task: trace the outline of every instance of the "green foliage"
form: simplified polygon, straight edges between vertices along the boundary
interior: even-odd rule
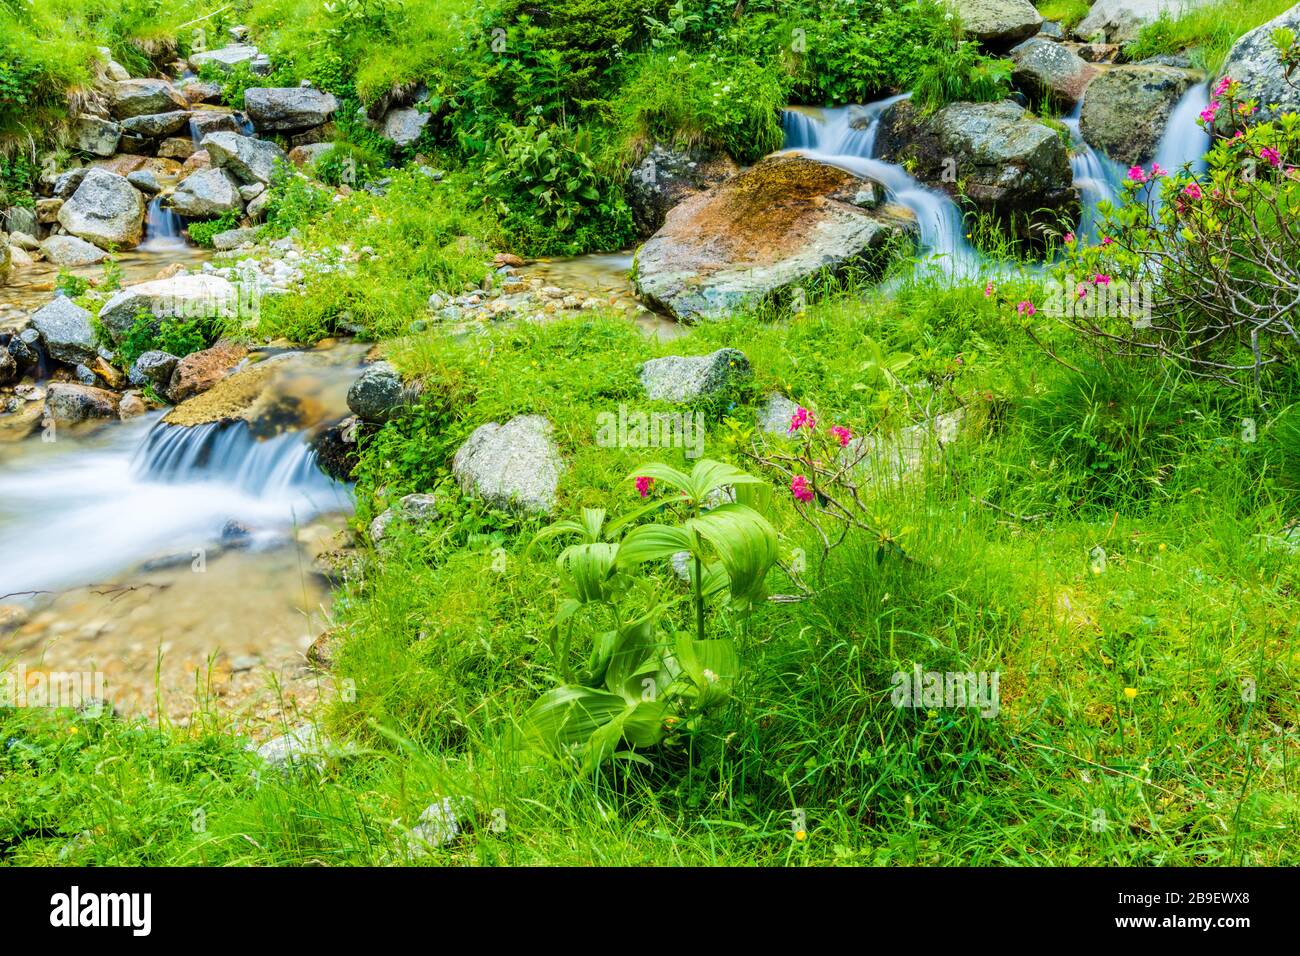
[[[317,185],[287,164],[277,163],[269,186],[270,198],[267,203],[265,233],[270,238],[279,238],[285,236],[294,228],[301,229],[314,222],[333,206],[331,193]]]
[[[541,532],[533,542],[576,534],[579,542],[566,546],[557,559],[563,592],[549,637],[561,684],[541,697],[521,718],[521,741],[529,747],[575,759],[588,773],[618,754],[621,743],[637,749],[654,746],[672,734],[695,731],[704,713],[727,699],[741,669],[733,641],[709,634],[706,621],[711,614],[725,614],[728,606],[749,609],[763,599],[766,576],[776,560],[777,532],[758,510],[767,502],[765,483],[728,465],[706,459],[698,462],[689,474],[659,463],[642,466],[629,479],[658,481],[669,489],[668,496],[607,525],[604,510],[586,509],[579,520],[560,521]],[[636,577],[648,563],[660,563],[683,551],[688,555],[692,611],[683,630],[676,630],[664,618],[680,600],[664,595],[656,581]],[[585,666],[575,669],[570,660],[576,636],[586,636],[591,644]],[[732,488],[738,501],[705,510],[711,495]],[[654,523],[627,527],[651,511],[676,519],[674,524]]]
[[[71,272],[65,268],[61,268],[56,276],[55,289],[58,293],[73,299],[80,297],[89,289],[90,285],[88,280]]]
[[[239,224],[239,215],[232,210],[215,219],[204,221],[191,222],[186,230],[189,237],[196,245],[206,248],[211,248],[213,244],[213,238],[218,234],[234,228]]]
[[[224,322],[218,318],[170,318],[157,319],[147,310],[141,309],[118,343],[118,356],[124,365],[131,365],[144,351],[161,350],[180,357],[208,348],[216,342],[224,330]]]
[[[531,255],[574,254],[592,248],[618,248],[631,241],[634,234],[630,210],[616,184],[599,173],[591,153],[591,136],[584,131],[545,125],[538,115],[522,126],[503,124],[483,159],[484,184],[502,218],[503,230],[521,250]]]
[[[913,91],[913,100],[923,113],[931,113],[950,103],[959,101],[990,102],[1003,99],[1010,94],[1013,63],[1009,60],[990,57],[978,51],[978,47],[974,42],[959,41],[944,56],[923,66],[917,71]]]
[[[1124,45],[1125,58],[1133,62],[1163,54],[1177,54],[1190,49],[1195,66],[1211,75],[1216,75],[1233,44],[1243,35],[1256,27],[1273,19],[1293,6],[1285,0],[1219,0],[1213,3],[1195,6],[1179,13],[1164,11],[1159,18],[1143,27],[1135,39]]]
[[[315,160],[314,173],[321,181],[334,186],[347,185],[357,189],[382,177],[384,169],[384,159],[370,148],[346,143],[339,143]]]

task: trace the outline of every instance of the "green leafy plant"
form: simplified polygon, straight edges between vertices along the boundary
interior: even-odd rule
[[[556,537],[578,537],[557,558],[563,591],[549,637],[561,684],[538,699],[521,719],[521,742],[527,747],[574,757],[587,772],[616,754],[623,743],[634,750],[655,745],[671,735],[695,730],[704,714],[728,697],[739,673],[739,658],[733,640],[710,633],[721,617],[737,609],[747,616],[765,597],[765,577],[777,559],[777,532],[761,512],[768,504],[768,487],[760,480],[730,465],[707,459],[697,463],[689,474],[663,464],[647,464],[630,476],[646,498],[660,482],[669,492],[617,521],[606,523],[603,509],[584,509],[581,518],[557,522],[535,537],[534,544]],[[644,567],[685,552],[690,589],[687,597],[665,597],[657,582],[643,574]],[[584,631],[591,634],[591,648],[582,667],[571,664],[574,638]],[[672,626],[672,610],[684,602],[689,606],[681,629]],[[654,511],[677,520],[629,526]],[[708,509],[709,502],[729,493],[736,499]]]
[[[65,268],[61,268],[56,277],[55,284],[56,291],[70,298],[78,298],[91,288],[88,280],[71,272]]]
[[[128,366],[146,351],[160,350],[182,357],[209,347],[220,337],[225,326],[220,318],[169,318],[157,319],[147,309],[141,309],[123,335],[118,345],[118,357]]]
[[[235,228],[239,222],[239,215],[232,210],[215,219],[190,223],[187,227],[187,234],[194,243],[202,247],[209,248],[213,247],[213,240],[216,235]]]

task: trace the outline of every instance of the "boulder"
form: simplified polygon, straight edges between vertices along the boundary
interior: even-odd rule
[[[1080,131],[1085,141],[1122,165],[1145,164],[1155,156],[1170,116],[1185,92],[1201,79],[1195,72],[1159,65],[1126,65],[1109,68],[1089,85],[1084,97],[1080,120]]]
[[[285,774],[310,770],[319,772],[324,769],[329,745],[311,724],[302,724],[286,734],[271,739],[255,749],[256,755],[271,768]]]
[[[123,66],[114,60],[111,49],[104,47],[98,47],[97,52],[102,63],[105,77],[110,80],[121,81],[130,79],[130,74]]]
[[[213,387],[235,366],[248,355],[247,347],[224,340],[210,348],[185,356],[177,363],[164,396],[174,404],[178,404]]]
[[[293,163],[295,167],[304,168],[311,166],[322,156],[334,148],[335,144],[331,142],[318,142],[294,147],[288,154],[289,161]]]
[[[799,406],[781,393],[771,393],[758,411],[756,424],[759,431],[770,435],[788,436],[790,423]]]
[[[61,267],[75,267],[100,263],[108,257],[108,253],[94,245],[72,236],[61,235],[48,238],[41,245],[41,250],[45,257],[51,264]]]
[[[168,137],[159,144],[156,154],[161,158],[166,158],[183,162],[195,153],[196,147],[190,137]]]
[[[145,139],[157,139],[173,135],[188,126],[190,115],[188,111],[177,110],[163,113],[137,115],[121,121],[121,131]]]
[[[991,48],[1005,49],[1036,34],[1043,23],[1043,18],[1029,0],[952,0],[952,4],[958,13],[965,35],[974,39]]]
[[[357,440],[362,421],[353,415],[323,429],[310,443],[316,454],[316,464],[321,471],[335,480],[347,482],[352,480],[352,473],[359,461],[359,448]]]
[[[413,397],[415,390],[403,384],[399,371],[387,360],[371,363],[352,384],[347,393],[347,403],[350,410],[364,422],[381,423],[388,421],[402,408],[409,404]]]
[[[56,360],[70,365],[94,363],[98,356],[90,312],[78,306],[65,296],[59,296],[32,315],[32,324],[40,333],[46,352]]]
[[[87,173],[73,195],[59,210],[58,221],[68,233],[104,248],[114,247],[127,248],[137,246],[142,239],[146,207],[143,196],[122,176],[95,168]]]
[[[1086,87],[1099,73],[1098,68],[1084,60],[1067,47],[1047,39],[1033,37],[1016,46],[1009,55],[1014,65],[1012,77],[1015,86],[1036,102],[1044,101],[1061,109],[1071,109],[1079,102]]]
[[[112,157],[95,159],[90,162],[89,168],[100,170],[124,177],[134,171],[147,167],[153,161],[147,156],[130,153],[120,153]]]
[[[11,234],[23,233],[32,236],[38,235],[38,218],[35,210],[27,207],[13,206],[4,210],[0,217],[0,229]]]
[[[552,426],[546,418],[536,415],[517,416],[504,424],[489,422],[476,429],[454,455],[452,472],[462,491],[480,497],[492,507],[517,512],[550,514],[554,509],[562,462],[552,437]]]
[[[637,226],[643,236],[650,236],[663,225],[668,211],[686,199],[698,193],[721,184],[739,171],[739,167],[726,155],[683,150],[656,143],[630,173],[626,193]]]
[[[46,393],[45,407],[47,415],[57,424],[75,424],[94,419],[112,419],[118,417],[117,407],[118,396],[110,391],[91,386],[68,383],[50,383]]]
[[[1300,3],[1274,19],[1243,35],[1232,47],[1219,76],[1228,76],[1242,84],[1244,98],[1258,100],[1259,110],[1249,119],[1250,123],[1266,121],[1283,112],[1300,112],[1300,84],[1300,77],[1293,75],[1290,83],[1285,77],[1276,48],[1272,43],[1271,34],[1278,29],[1289,29],[1300,36]],[[1276,104],[1277,110],[1270,109],[1270,104]]]
[[[18,363],[11,353],[5,347],[0,349],[0,386],[8,385],[18,378],[19,372]],[[0,421],[0,440],[5,440],[6,428],[8,421]],[[5,410],[0,413],[0,420],[9,413],[7,404]],[[0,268],[0,285],[3,285],[2,270]]]
[[[228,132],[243,135],[245,130],[236,114],[229,110],[197,110],[190,114],[190,124],[192,135],[200,141],[207,136],[219,132]]]
[[[40,242],[31,235],[21,231],[12,231],[8,237],[9,245],[30,253],[36,252],[40,251]]]
[[[158,79],[131,79],[110,84],[107,90],[111,114],[119,120],[147,114],[154,114],[187,109],[188,103],[169,82]]]
[[[149,169],[141,169],[131,173],[126,177],[128,182],[136,189],[148,196],[153,196],[162,191],[163,186],[155,172]]]
[[[260,223],[264,220],[267,207],[271,198],[271,191],[266,189],[247,202],[246,214],[249,221],[256,223]]]
[[[1088,15],[1076,25],[1073,32],[1077,38],[1087,41],[1098,39],[1107,43],[1121,43],[1134,39],[1143,27],[1158,20],[1164,13],[1174,19],[1181,13],[1209,3],[1214,0],[1095,0]]]
[[[259,231],[255,226],[224,231],[213,236],[212,241],[213,248],[217,251],[228,251],[236,249],[246,244],[255,242]]]
[[[188,175],[194,172],[210,168],[211,164],[210,157],[206,150],[199,149],[193,152],[182,164],[182,171],[184,175]]]
[[[151,385],[160,394],[165,390],[180,359],[171,353],[159,350],[152,350],[141,353],[129,369],[128,378],[131,384],[137,386]]]
[[[181,216],[194,219],[207,219],[216,218],[228,212],[242,212],[244,207],[235,178],[226,169],[204,168],[190,174],[176,187],[165,201],[168,206]]]
[[[110,297],[100,309],[99,319],[102,326],[116,341],[132,326],[138,313],[146,311],[156,318],[189,318],[233,315],[238,311],[239,297],[237,288],[227,280],[216,275],[200,274],[196,275],[179,275],[164,279],[158,279],[126,287]]]
[[[222,93],[222,87],[220,83],[192,79],[182,83],[180,90],[182,97],[191,105],[219,103]]]
[[[239,43],[235,43],[217,50],[208,50],[190,55],[188,62],[191,69],[198,73],[204,65],[211,64],[224,72],[228,72],[243,64],[251,65],[260,53],[255,46]]]
[[[636,252],[635,267],[638,294],[684,320],[718,316],[747,303],[756,302],[824,270],[838,271],[855,265],[874,265],[899,246],[910,245],[917,226],[908,211],[880,205],[881,187],[842,169],[797,156],[774,156],[763,160],[720,185],[687,199],[669,212],[663,226]]]
[[[372,520],[368,528],[371,541],[378,546],[383,542],[395,522],[402,524],[418,525],[436,522],[441,516],[437,500],[433,494],[408,494],[400,499],[397,504],[386,509]]]
[[[246,112],[258,131],[284,132],[308,129],[326,123],[338,108],[338,101],[333,95],[311,88],[300,87],[282,88],[255,87],[246,89],[244,103]]]
[[[638,370],[639,379],[648,399],[682,403],[709,397],[748,380],[752,374],[748,359],[743,352],[732,348],[723,348],[707,355],[697,356],[671,356],[645,361]]]
[[[76,149],[102,157],[107,157],[116,153],[121,137],[122,129],[118,124],[110,120],[91,115],[83,115],[78,117],[72,131],[73,145]]]
[[[246,363],[242,367],[219,379],[212,386],[177,405],[164,419],[167,423],[189,427],[215,423],[243,422],[252,436],[259,439],[271,438],[288,430],[298,431],[317,424],[323,409],[318,401],[303,395],[293,384],[316,369],[335,362],[337,357],[326,350],[285,352]],[[236,352],[222,359],[218,371],[223,372],[233,364],[229,359],[240,354]],[[189,360],[184,358],[176,365],[179,371]]]
[[[214,167],[228,170],[243,183],[259,182],[265,184],[271,181],[276,163],[287,163],[288,159],[285,153],[273,143],[229,132],[214,132],[204,137],[199,146],[208,152]]]
[[[381,128],[381,135],[399,147],[409,147],[415,143],[432,117],[431,113],[411,108],[391,109],[384,117]]]
[[[991,215],[1011,234],[1031,242],[1042,240],[1044,230],[1058,228],[1060,215],[1076,219],[1080,208],[1078,192],[1074,186],[1067,145],[1061,136],[1020,105],[1010,100],[990,103],[953,103],[925,118],[910,101],[899,101],[882,114],[875,152],[881,158],[909,166],[916,177],[929,186],[946,191],[976,213]]]

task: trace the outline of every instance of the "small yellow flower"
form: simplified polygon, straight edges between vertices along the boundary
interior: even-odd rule
[[[1162,542],[1158,546],[1158,552],[1165,552],[1167,549],[1167,545]]]
[[[1127,699],[1131,700],[1135,699],[1138,693],[1137,689],[1132,687],[1126,687],[1124,690],[1124,694]]]
[[[795,833],[795,837],[796,841],[801,842],[805,841],[807,837],[807,833],[803,830],[800,830]]]

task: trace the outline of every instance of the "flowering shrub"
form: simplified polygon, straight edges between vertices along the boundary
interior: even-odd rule
[[[1214,88],[1212,101],[1197,121],[1208,130],[1221,131],[1202,177],[1185,170],[1132,167],[1125,182],[1123,196],[1117,207],[1103,205],[1102,241],[1093,245],[1069,240],[1062,273],[1095,277],[1092,288],[1115,281],[1130,288],[1150,286],[1149,309],[1142,315],[1098,309],[1071,311],[1065,320],[1111,351],[1174,360],[1194,373],[1240,384],[1245,377],[1260,386],[1265,368],[1293,364],[1300,351],[1296,298],[1300,283],[1300,233],[1295,227],[1300,204],[1300,117],[1284,113],[1273,122],[1245,126],[1257,104],[1240,101],[1238,85],[1227,77]]]
[[[820,581],[828,553],[843,542],[851,530],[865,531],[877,539],[882,550],[900,551],[892,535],[876,525],[862,496],[863,487],[873,476],[867,459],[875,456],[879,446],[874,440],[855,437],[851,429],[842,425],[819,427],[816,417],[809,409],[799,406],[793,414],[787,432],[795,441],[795,449],[758,447],[749,455],[758,463],[785,476],[796,511],[801,519],[815,531],[821,543],[817,572]],[[781,567],[806,594],[812,591],[803,578],[804,563],[797,559]]]
[[[729,465],[706,459],[697,463],[689,475],[662,464],[648,464],[633,474],[637,494],[648,502],[617,521],[606,523],[604,510],[585,509],[580,519],[561,520],[540,533],[533,544],[565,535],[579,538],[557,557],[563,590],[549,638],[561,683],[534,703],[521,720],[521,744],[527,749],[572,756],[588,773],[625,745],[633,749],[656,745],[670,736],[694,730],[708,710],[727,698],[739,671],[739,656],[730,638],[710,637],[708,625],[734,609],[749,610],[766,597],[765,579],[777,556],[777,532],[761,513],[770,491],[762,481]],[[684,554],[689,597],[664,593],[652,577],[636,574],[644,565]],[[571,664],[574,639],[589,633],[591,647],[583,668]],[[675,618],[690,621],[689,630],[673,627],[674,609],[686,601],[690,611]],[[677,520],[673,523],[633,524],[653,512]],[[735,500],[709,509],[708,502],[728,491]],[[669,491],[654,493],[660,484]]]

